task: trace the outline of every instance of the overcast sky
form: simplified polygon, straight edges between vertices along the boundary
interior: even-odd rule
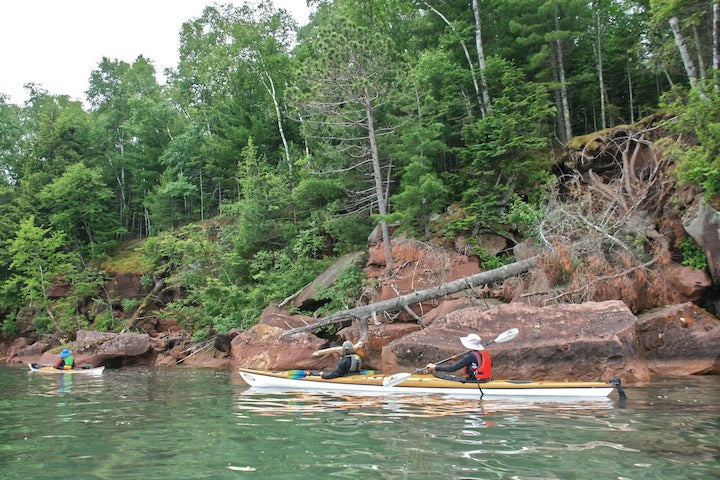
[[[176,66],[178,61],[179,31],[183,22],[200,16],[204,7],[215,3],[226,4],[258,3],[251,0],[141,0],[0,0],[0,92],[9,96],[11,102],[20,104],[28,98],[22,85],[29,82],[39,84],[52,94],[64,94],[78,100],[84,100],[91,71],[97,66],[103,56],[131,63],[140,54],[152,60],[161,76],[164,68]],[[289,11],[301,25],[306,23],[309,12],[305,0],[274,0],[274,4]]]

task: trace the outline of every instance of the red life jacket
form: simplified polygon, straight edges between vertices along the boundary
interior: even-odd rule
[[[478,380],[490,380],[492,376],[492,362],[489,354],[487,350],[481,350],[479,351],[472,351],[476,358],[478,366],[473,372],[470,366],[466,367],[466,373],[468,378]]]

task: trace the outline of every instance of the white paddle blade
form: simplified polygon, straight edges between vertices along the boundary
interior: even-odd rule
[[[506,342],[513,339],[519,334],[519,330],[516,328],[512,328],[498,335],[498,337],[493,341],[496,343],[501,343]]]
[[[403,372],[394,374],[388,376],[383,379],[383,386],[388,387],[392,387],[401,383],[406,379],[412,375],[411,373]]]

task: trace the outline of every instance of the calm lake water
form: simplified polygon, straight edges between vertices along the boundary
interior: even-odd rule
[[[647,387],[626,388],[629,398],[622,404],[615,393],[608,399],[567,402],[445,398],[441,397],[395,396],[376,397],[258,391],[247,387],[236,373],[197,369],[141,369],[107,370],[103,376],[39,375],[21,368],[0,366],[0,479],[134,479],[596,479],[720,479],[720,376],[657,381]]]

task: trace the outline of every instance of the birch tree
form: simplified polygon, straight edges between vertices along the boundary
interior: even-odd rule
[[[690,54],[689,48],[680,27],[677,17],[672,16],[668,21],[672,30],[676,45],[680,54],[687,75],[692,87],[696,86],[698,82],[697,70]]]
[[[484,111],[489,114],[491,110],[491,103],[488,86],[485,73],[486,69],[484,50],[482,39],[482,34],[480,12],[477,0],[472,0],[472,6],[475,22],[475,34],[476,48],[478,59],[479,71],[481,86]]]

